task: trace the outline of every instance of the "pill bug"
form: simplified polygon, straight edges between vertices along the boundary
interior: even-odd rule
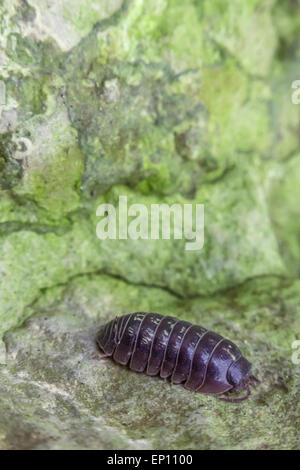
[[[112,357],[114,361],[137,372],[143,372],[151,376],[160,375],[161,378],[170,378],[173,384],[182,384],[188,389],[202,393],[222,395],[230,391],[247,391],[245,396],[232,398],[226,395],[219,399],[232,402],[239,402],[248,398],[251,393],[250,387],[260,383],[258,379],[251,375],[251,364],[242,354],[235,344],[219,335],[204,328],[179,319],[154,313],[137,312],[116,318],[102,326],[96,336],[96,341],[103,354],[99,357]]]

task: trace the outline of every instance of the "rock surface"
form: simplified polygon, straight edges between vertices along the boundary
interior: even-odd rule
[[[300,448],[299,364],[293,345],[300,336],[300,270],[299,150],[300,107],[291,103],[292,82],[297,79],[299,52],[299,1],[235,0],[226,5],[220,0],[191,1],[137,0],[85,2],[81,0],[46,3],[33,0],[0,0],[0,339],[0,448],[139,449],[143,448],[188,449]],[[239,406],[219,402],[216,398],[193,393],[165,381],[133,373],[106,360],[96,361],[94,337],[98,326],[114,316],[139,310],[171,314],[210,328],[238,343],[262,382],[249,401]],[[187,252],[184,240],[98,240],[96,208],[103,202],[117,204],[120,195],[126,195],[129,203],[205,204],[205,242],[201,252]]]

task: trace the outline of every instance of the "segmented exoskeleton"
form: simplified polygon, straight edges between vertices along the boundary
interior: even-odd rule
[[[250,386],[260,382],[250,374],[251,364],[242,354],[235,344],[219,335],[204,328],[176,318],[153,313],[138,312],[118,317],[102,326],[97,335],[97,344],[104,353],[103,357],[111,356],[118,364],[125,365],[137,372],[142,372],[152,376],[159,375],[163,378],[170,378],[173,384],[183,384],[188,389],[202,393],[215,394],[222,394],[231,390],[246,390],[247,394],[242,397],[235,398],[225,397],[220,399],[227,401],[238,402],[247,399],[251,393]]]

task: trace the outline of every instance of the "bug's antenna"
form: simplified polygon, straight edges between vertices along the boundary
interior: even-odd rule
[[[261,384],[261,381],[254,376],[252,374],[249,379],[249,385],[255,387]]]
[[[250,386],[248,386],[246,387],[247,393],[245,396],[241,397],[234,398],[226,397],[218,397],[218,399],[226,402],[237,403],[241,402],[247,399],[248,399],[251,394]]]

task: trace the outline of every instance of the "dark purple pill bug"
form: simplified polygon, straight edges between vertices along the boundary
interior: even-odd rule
[[[246,390],[246,395],[234,398],[224,397],[219,399],[232,402],[239,402],[248,398],[251,393],[250,386],[254,386],[260,381],[250,374],[251,364],[244,357],[235,344],[219,335],[204,328],[176,318],[153,313],[136,312],[116,318],[101,327],[96,339],[98,346],[104,353],[103,357],[112,357],[114,361],[122,365],[128,365],[133,371],[146,373],[148,375],[159,375],[163,378],[169,378],[173,384],[182,384],[188,389],[202,393],[213,394],[223,394],[230,391],[237,391]]]

